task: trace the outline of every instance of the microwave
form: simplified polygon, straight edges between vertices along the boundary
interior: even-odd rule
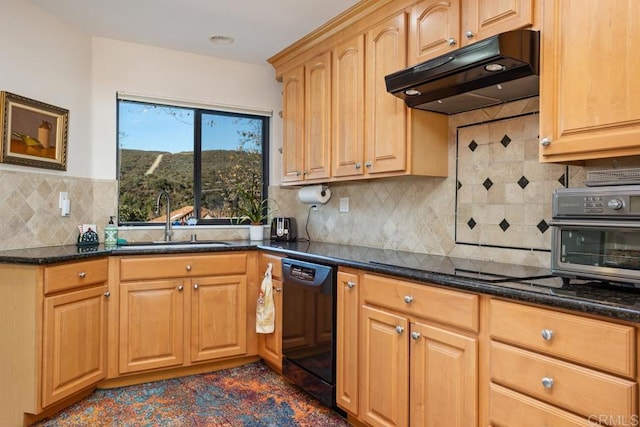
[[[552,228],[551,267],[552,273],[568,280],[575,278],[602,281],[611,284],[640,288],[640,185],[635,185],[621,186],[577,188],[564,188],[556,189],[553,196],[553,218],[550,224]]]

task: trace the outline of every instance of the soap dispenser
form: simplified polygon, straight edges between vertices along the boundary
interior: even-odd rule
[[[118,239],[118,230],[117,226],[116,226],[113,221],[114,216],[110,216],[109,222],[105,228],[105,238],[104,240],[105,246],[116,246]]]

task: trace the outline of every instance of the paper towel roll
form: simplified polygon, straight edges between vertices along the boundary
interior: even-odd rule
[[[331,190],[327,186],[319,185],[314,185],[301,188],[298,193],[298,197],[301,202],[307,204],[323,204],[327,203],[331,196]]]

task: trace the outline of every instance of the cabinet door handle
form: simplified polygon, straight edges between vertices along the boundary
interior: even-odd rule
[[[450,38],[448,39],[448,43],[451,47],[452,46],[456,45],[457,42],[455,38]]]
[[[540,140],[540,144],[545,147],[550,145],[552,141],[551,138],[547,137],[545,137]]]
[[[349,289],[353,289],[355,286],[355,282],[351,281],[347,281],[349,282],[346,282],[346,287]]]
[[[296,171],[295,175],[298,176],[302,175],[301,174],[300,171]]]
[[[473,38],[474,37],[474,33],[470,30],[467,30],[465,33],[466,38],[469,39]]]
[[[83,272],[79,272],[78,275],[79,278],[84,279],[86,276],[86,272],[82,271]]]
[[[355,163],[355,169],[360,169],[362,165],[360,164],[362,163],[357,162],[359,163]]]
[[[411,335],[412,339],[417,340],[421,337],[421,334],[418,332],[412,332]]]
[[[199,285],[198,284],[194,284],[193,286],[194,290],[198,290],[199,289]]]
[[[183,291],[184,288],[183,285],[179,285],[177,288],[178,291]]]
[[[404,302],[408,304],[412,303],[413,301],[413,297],[408,295],[404,296]]]
[[[282,290],[283,289],[279,287],[275,287],[277,288],[274,288],[276,292],[281,292]]]
[[[110,291],[105,291],[103,295],[108,298],[109,296],[110,298]]]
[[[372,166],[372,162],[371,161],[367,161],[366,163],[365,161],[365,166],[366,168],[370,168]]]
[[[543,377],[541,381],[542,384],[544,388],[550,389],[553,387],[554,383],[554,382],[553,378],[547,377]]]
[[[186,271],[191,271],[192,269],[191,265],[187,265],[186,267]]]
[[[549,341],[553,338],[554,334],[553,330],[547,329],[546,328],[541,331],[541,335],[544,340]]]
[[[395,329],[398,334],[402,334],[404,331],[404,327],[398,325]]]

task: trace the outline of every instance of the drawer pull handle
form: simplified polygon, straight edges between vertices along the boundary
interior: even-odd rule
[[[277,292],[281,292],[282,290],[282,288],[278,287],[276,287],[275,290]]]
[[[199,289],[199,285],[198,284],[194,284],[193,286],[194,290],[198,290]]]
[[[191,271],[192,268],[191,265],[187,265],[186,267],[186,271]]]
[[[104,292],[104,296],[108,298],[109,296],[110,298],[110,293],[111,292],[108,291]]]
[[[400,326],[396,326],[396,328],[395,329],[398,334],[402,334],[404,331],[404,327]]]
[[[351,281],[348,281],[346,284],[347,288],[349,289],[353,289],[355,286],[355,282]]]
[[[541,335],[544,340],[549,341],[553,338],[554,334],[552,330],[546,328],[541,331]]]
[[[78,277],[82,279],[84,279],[86,276],[86,272],[83,271],[83,272],[78,273]]]
[[[404,302],[408,304],[412,303],[413,302],[413,298],[414,297],[406,295],[408,296],[404,296]]]
[[[554,382],[553,378],[545,377],[543,377],[541,381],[542,384],[544,388],[550,389],[553,387],[554,383]]]
[[[412,332],[411,335],[412,339],[417,340],[421,337],[421,334],[418,332]]]

